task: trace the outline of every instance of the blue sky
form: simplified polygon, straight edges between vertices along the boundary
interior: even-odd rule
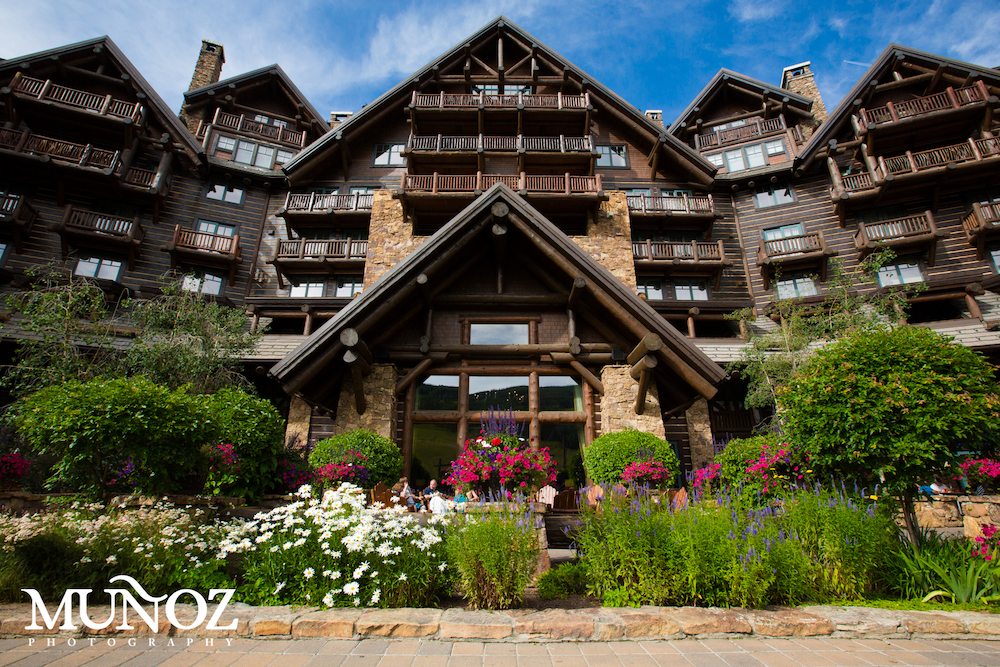
[[[224,78],[278,62],[320,111],[357,110],[501,13],[640,109],[662,109],[666,121],[671,123],[721,66],[773,84],[779,83],[782,67],[810,60],[826,106],[832,109],[890,41],[989,67],[1000,66],[1000,4],[994,0],[898,0],[893,3],[847,0],[835,3],[794,0],[670,0],[629,2],[521,0],[434,0],[349,2],[344,0],[263,2],[256,0],[11,0],[0,0],[0,58],[15,57],[108,33],[173,109],[179,108],[203,38],[224,44],[226,55]]]

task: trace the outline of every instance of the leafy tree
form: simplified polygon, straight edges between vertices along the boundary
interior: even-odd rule
[[[827,283],[827,293],[820,303],[805,305],[797,299],[775,299],[766,313],[778,321],[779,325],[774,331],[758,332],[751,326],[756,318],[751,309],[745,309],[728,316],[744,323],[751,335],[740,360],[731,364],[729,370],[738,372],[747,382],[748,390],[745,405],[749,408],[769,408],[775,405],[778,393],[799,371],[821,344],[861,331],[887,330],[891,323],[905,315],[908,305],[905,290],[871,290],[879,268],[894,259],[894,252],[887,249],[867,256],[854,270],[848,271],[837,258],[831,260],[831,276]],[[919,291],[921,286],[907,286]]]
[[[648,433],[629,428],[622,431],[605,434],[595,439],[584,451],[584,466],[590,479],[599,484],[614,484],[621,483],[625,468],[631,463],[638,461],[656,461],[675,473],[680,466],[672,445],[665,440]]]
[[[859,331],[818,351],[778,395],[787,434],[810,449],[813,468],[871,487],[877,484],[902,498],[906,524],[912,540],[918,540],[913,515],[913,497],[917,483],[929,479],[935,472],[954,465],[957,450],[980,450],[985,444],[997,442],[1000,431],[1000,401],[993,367],[979,354],[923,327],[901,327],[890,330]]]

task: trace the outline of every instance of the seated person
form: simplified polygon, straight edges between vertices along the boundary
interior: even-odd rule
[[[419,499],[408,485],[408,481],[406,477],[402,477],[391,489],[394,494],[399,496],[400,500],[406,503],[410,511],[420,511],[422,508],[422,504]]]
[[[438,493],[437,486],[438,488],[438,483],[436,479],[432,479],[429,484],[428,487],[423,490],[422,495],[424,499],[428,499],[432,497]]]

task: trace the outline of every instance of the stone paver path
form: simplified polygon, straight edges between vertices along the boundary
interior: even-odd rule
[[[180,638],[174,638],[172,647],[167,637],[113,637],[78,638],[54,637],[0,639],[0,666],[37,667],[47,666],[70,667],[297,667],[376,666],[403,667],[543,667],[573,666],[590,667],[655,667],[659,665],[706,667],[802,667],[895,665],[966,667],[971,666],[1000,667],[1000,641],[966,640],[873,640],[838,638],[780,639],[694,639],[647,641],[523,643],[457,642],[428,640],[226,639]]]

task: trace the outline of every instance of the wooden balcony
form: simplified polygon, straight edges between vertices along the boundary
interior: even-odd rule
[[[20,130],[0,129],[0,149],[20,154],[33,156],[75,166],[103,170],[110,174],[116,172],[120,166],[120,152],[96,147],[89,144],[80,144],[47,137]]]
[[[37,213],[22,195],[14,194],[0,195],[0,224],[7,230],[12,233],[16,252],[21,254],[23,239],[28,237],[38,217]]]
[[[139,102],[129,102],[115,98],[110,95],[101,95],[59,85],[50,80],[45,80],[29,77],[17,72],[8,87],[17,96],[34,100],[117,120],[138,123],[142,120],[144,109]]]
[[[815,267],[819,270],[820,280],[825,282],[826,278],[827,257],[837,255],[836,251],[831,250],[827,244],[823,232],[819,231],[800,235],[770,240],[760,239],[756,261],[760,267],[765,289],[770,289],[770,273],[777,269],[784,271]]]
[[[985,104],[991,95],[981,80],[971,86],[957,89],[949,87],[943,92],[896,102],[889,102],[884,106],[869,109],[861,108],[855,116],[856,130],[869,130],[879,125],[898,123],[902,120],[935,114],[939,112],[959,109],[978,104]]]
[[[902,155],[887,158],[879,156],[875,172],[878,180],[891,180],[895,177],[919,173],[945,167],[952,164],[957,165],[976,163],[1000,157],[1000,138],[987,138],[985,139],[970,139],[962,143],[916,152],[907,151]]]
[[[646,240],[632,243],[634,261],[638,264],[655,266],[668,275],[714,276],[716,280],[716,288],[718,290],[723,269],[733,264],[732,260],[726,258],[724,245],[721,239],[715,242],[675,242]]]
[[[185,263],[199,265],[220,266],[228,269],[230,285],[235,281],[235,274],[242,260],[239,234],[227,236],[187,229],[176,224],[171,241],[160,249],[171,254],[171,269],[177,269],[179,264]]]
[[[937,240],[946,234],[938,230],[931,212],[926,211],[922,214],[869,223],[859,221],[857,231],[853,237],[858,251],[859,260],[880,247],[888,247],[897,250],[917,248],[926,248],[928,256],[928,266],[934,267]]]
[[[508,109],[525,110],[529,109],[550,110],[586,110],[590,104],[589,92],[581,95],[520,93],[508,95],[479,94],[455,94],[449,93],[423,94],[413,91],[409,107],[420,110],[451,110]]]
[[[1000,236],[1000,203],[995,202],[984,204],[977,202],[972,204],[972,209],[963,219],[963,227],[965,231],[970,245],[977,248],[977,259],[981,261],[985,256],[985,247],[987,240]]]
[[[486,135],[450,136],[440,135],[425,136],[419,135],[410,135],[405,149],[405,153],[490,153],[495,152],[518,153],[579,153],[590,154],[594,147],[591,136],[567,136],[563,135],[546,137],[536,136],[514,135],[492,136]]]
[[[337,219],[364,221],[370,217],[374,195],[369,193],[336,194],[308,192],[304,193],[289,192],[286,196],[285,205],[278,215],[285,218],[288,223],[294,225],[325,224]]]
[[[631,216],[654,217],[668,217],[672,216],[697,217],[715,219],[714,201],[712,195],[655,196],[639,194],[637,195],[628,195],[626,198],[629,210]]]
[[[279,240],[274,256],[269,262],[275,266],[279,273],[279,287],[285,287],[281,278],[282,274],[286,276],[310,274],[321,274],[332,275],[339,270],[348,269],[359,269],[363,267],[366,260],[368,248],[368,239],[301,239]]]
[[[759,117],[748,119],[747,124],[741,126],[695,135],[695,146],[697,150],[702,150],[749,141],[755,139],[784,133],[788,129],[783,114],[771,119],[764,119]],[[797,141],[802,141],[800,136]]]
[[[134,266],[144,235],[144,230],[140,224],[138,214],[133,218],[121,217],[83,209],[67,204],[61,222],[54,226],[53,230],[60,234],[62,241],[62,251],[64,259],[68,256],[70,242],[128,254],[128,270],[134,270]]]
[[[217,108],[211,124],[199,124],[195,135],[202,139],[210,130],[210,126],[227,131],[238,133],[292,147],[299,148],[304,147],[308,140],[307,132],[293,130],[283,127],[257,121],[244,115],[226,113]]]
[[[590,176],[573,175],[568,173],[561,175],[529,175],[524,172],[508,175],[478,173],[467,175],[440,174],[436,172],[426,175],[404,174],[401,180],[401,188],[405,193],[413,195],[444,195],[481,193],[497,183],[503,183],[512,189],[527,195],[544,194],[564,195],[597,194],[602,192],[601,179],[600,175]]]

